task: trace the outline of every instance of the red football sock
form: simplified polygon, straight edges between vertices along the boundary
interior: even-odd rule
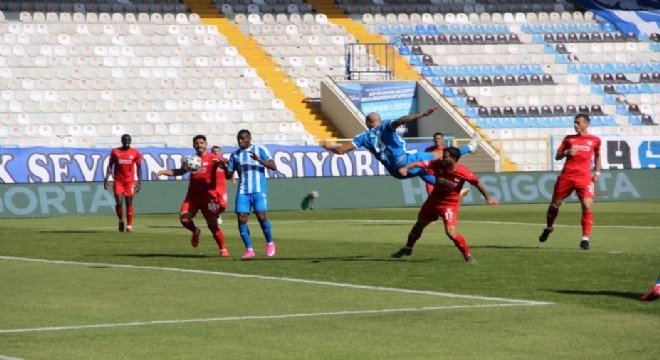
[[[129,205],[127,208],[127,215],[126,213],[127,220],[127,224],[128,226],[132,226],[134,211],[134,207],[133,205]]]
[[[115,207],[116,215],[121,222],[123,214],[123,209],[122,205],[116,205]]]
[[[408,236],[408,241],[407,239],[406,247],[412,248],[415,244],[417,240],[421,237],[422,233],[423,232],[415,232],[411,231]]]
[[[209,229],[213,235],[213,237],[217,244],[220,250],[225,248],[225,242],[224,235],[222,231],[219,227],[218,224],[207,225]]]
[[[470,252],[463,236],[457,233],[455,237],[453,238],[449,238],[451,239],[462,254],[464,256],[470,255]]]
[[[583,231],[583,237],[584,237],[588,238],[590,235],[593,223],[593,213],[590,211],[587,212],[583,211],[581,219],[581,223]]]
[[[553,206],[549,206],[546,216],[546,223],[548,228],[552,227],[557,216],[559,211],[559,208]]]
[[[191,219],[181,219],[180,221],[183,226],[187,229],[194,233],[196,229],[196,227],[193,220]]]

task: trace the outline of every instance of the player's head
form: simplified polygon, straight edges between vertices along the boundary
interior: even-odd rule
[[[381,118],[379,114],[375,112],[372,112],[366,116],[365,121],[366,125],[368,129],[373,129],[379,126],[382,122]]]
[[[126,148],[130,147],[132,140],[131,136],[128,134],[123,134],[121,137],[121,142],[123,147]]]
[[[202,155],[206,152],[207,144],[207,140],[205,136],[203,135],[196,135],[193,139],[193,147],[196,151],[198,155]]]
[[[216,145],[214,145],[213,147],[212,145],[211,152],[215,155],[221,155],[221,147]]]
[[[461,153],[459,149],[455,147],[448,147],[443,150],[443,152],[442,163],[444,167],[450,167],[454,165],[454,164],[458,162],[461,156]]]
[[[433,134],[433,141],[435,146],[438,147],[443,146],[444,144],[444,134],[441,132],[437,132]]]
[[[574,128],[577,133],[585,133],[590,123],[590,120],[589,115],[581,113],[575,116],[574,121]]]
[[[251,134],[249,130],[243,129],[238,132],[236,139],[237,137],[237,142],[240,149],[244,150],[250,147],[251,145]]]

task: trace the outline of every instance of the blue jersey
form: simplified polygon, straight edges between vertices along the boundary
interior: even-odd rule
[[[353,140],[353,144],[357,147],[363,146],[367,149],[383,164],[386,169],[397,169],[402,166],[401,160],[407,155],[406,150],[406,142],[397,134],[396,130],[391,127],[392,121],[384,121],[377,127],[366,131],[356,136]]]
[[[366,131],[356,136],[353,140],[353,144],[357,147],[361,146],[367,148],[378,160],[393,177],[401,179],[427,175],[425,171],[419,168],[410,169],[407,176],[401,176],[398,169],[411,162],[433,160],[435,154],[426,152],[418,152],[413,154],[407,153],[405,140],[391,126],[392,120],[388,121],[384,121],[377,127]],[[432,184],[434,183],[434,178],[430,176],[424,180]]]
[[[263,164],[253,159],[249,152],[250,151],[254,152],[261,159],[269,162],[272,158],[267,148],[257,145],[251,145],[248,149],[244,150],[239,148],[230,155],[228,167],[230,171],[237,171],[239,181],[238,186],[238,194],[247,194],[263,192],[267,192],[266,183],[266,168]]]

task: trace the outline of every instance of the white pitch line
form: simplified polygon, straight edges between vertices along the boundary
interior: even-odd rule
[[[0,355],[0,360],[24,360],[19,358],[7,356],[3,355]]]
[[[532,305],[548,305],[553,303],[515,299],[469,295],[465,295],[441,292],[416,290],[352,284],[281,277],[246,274],[190,269],[145,266],[124,264],[94,263],[27,258],[4,256],[0,256],[0,259],[8,260],[54,264],[117,268],[138,269],[146,270],[165,271],[211,275],[240,278],[248,278],[272,281],[277,281],[346,288],[367,290],[393,292],[444,297],[490,301],[494,301]]]
[[[0,329],[0,334],[54,331],[59,331],[106,328],[129,327],[170,324],[199,323],[211,322],[234,321],[266,320],[277,319],[305,318],[310,317],[333,316],[360,315],[429,311],[448,310],[474,308],[503,307],[545,305],[541,303],[531,304],[518,304],[505,303],[501,304],[463,305],[433,307],[407,308],[382,309],[374,310],[343,311],[312,313],[301,313],[274,315],[252,316],[240,316],[194,319],[168,320],[160,320],[140,322],[98,324],[90,325],[67,326],[13,329]],[[0,360],[5,360],[1,356]],[[6,358],[12,360],[15,358]]]
[[[321,223],[377,223],[390,224],[394,223],[407,224],[413,224],[417,220],[401,220],[363,219],[355,219],[351,220],[281,220],[276,222],[279,224],[298,224]],[[461,223],[463,223],[497,225],[514,225],[540,227],[546,227],[545,223],[506,222],[496,221],[481,221],[461,220]],[[647,230],[660,230],[660,226],[640,226],[618,225],[597,225],[596,228],[632,229]],[[84,230],[116,230],[116,227],[92,227],[90,228],[84,228]],[[554,227],[565,228],[578,228],[582,225],[569,225],[555,224]]]
[[[376,220],[372,219],[354,219],[352,220],[306,220],[302,221],[294,220],[289,220],[277,221],[277,223],[286,224],[313,223],[394,223],[411,224],[416,222],[416,220],[386,220],[380,219]],[[545,223],[508,222],[494,221],[481,221],[461,220],[461,223],[500,225],[520,225],[524,226],[545,227]],[[610,228],[656,230],[660,230],[660,226],[637,226],[615,225],[598,225],[597,228]],[[581,227],[581,225],[567,225],[555,224],[554,227],[574,228]]]

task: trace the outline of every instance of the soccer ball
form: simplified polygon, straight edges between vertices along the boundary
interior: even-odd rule
[[[194,173],[200,169],[202,165],[201,159],[199,156],[195,155],[187,155],[183,160],[182,164],[184,169],[192,173]]]

